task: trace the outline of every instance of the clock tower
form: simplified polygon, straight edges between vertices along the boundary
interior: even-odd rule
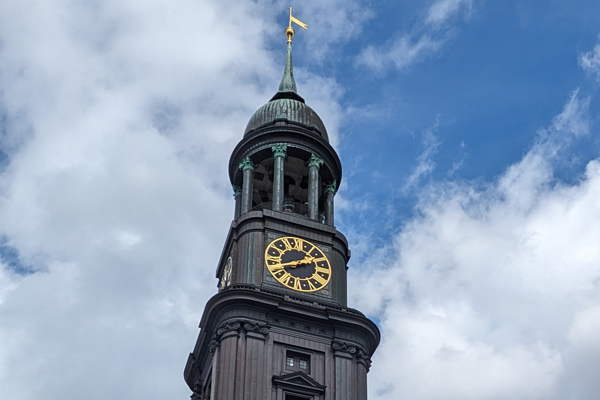
[[[200,324],[200,334],[184,370],[185,381],[193,392],[192,400],[367,400],[367,378],[372,356],[379,344],[380,334],[376,325],[357,310],[347,307],[347,271],[350,252],[346,238],[334,226],[334,196],[343,176],[340,161],[329,141],[326,128],[318,115],[297,92],[292,65],[292,22],[307,27],[290,14],[290,24],[286,31],[288,41],[284,73],[278,92],[252,116],[245,129],[243,138],[234,149],[229,162],[229,175],[235,198],[234,217],[217,267],[218,291],[207,303]]]

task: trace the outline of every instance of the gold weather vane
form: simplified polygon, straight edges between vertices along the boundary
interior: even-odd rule
[[[293,16],[292,13],[293,9],[290,5],[289,10],[290,12],[289,25],[285,32],[288,39],[287,43],[290,44],[292,43],[292,37],[294,36],[295,32],[292,26],[292,22],[304,29],[307,30],[307,24],[304,23]]]

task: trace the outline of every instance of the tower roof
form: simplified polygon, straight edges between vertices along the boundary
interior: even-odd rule
[[[293,72],[292,53],[292,44],[288,43],[287,47],[286,58],[284,69],[284,73],[279,87],[278,93],[274,97],[286,96],[297,97],[297,100],[304,102],[304,101],[297,93],[296,84],[294,78]]]
[[[292,44],[288,41],[284,73],[278,91],[271,99],[268,103],[259,108],[250,119],[245,130],[244,136],[248,135],[260,128],[270,126],[280,122],[299,126],[312,131],[324,139],[328,141],[328,137],[326,129],[322,121],[316,112],[306,104],[303,98],[298,94],[293,73],[292,52]]]

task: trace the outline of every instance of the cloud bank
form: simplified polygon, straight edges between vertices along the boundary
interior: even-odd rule
[[[352,279],[352,303],[369,314],[378,316],[384,339],[375,357],[370,377],[371,399],[415,398],[425,400],[452,399],[595,399],[600,388],[600,369],[590,367],[598,364],[600,328],[598,321],[600,306],[600,209],[600,160],[590,161],[579,183],[567,184],[555,180],[553,166],[575,138],[590,133],[588,110],[590,98],[582,97],[576,90],[548,128],[540,130],[537,141],[518,163],[512,165],[495,181],[482,188],[468,182],[434,182],[422,191],[415,217],[404,225],[391,244],[382,248],[357,268],[363,276]]]
[[[10,0],[0,4],[0,399],[148,399],[187,398],[190,394],[181,374],[198,333],[197,325],[207,299],[216,292],[215,268],[234,209],[227,174],[228,159],[252,113],[269,99],[277,89],[285,58],[284,7],[272,2],[192,1],[58,1]],[[300,90],[325,121],[333,142],[337,141],[340,114],[338,85],[330,78],[301,73]],[[361,8],[352,2],[306,2],[304,6],[335,12],[331,23],[336,29]],[[326,46],[332,40],[312,31],[312,39]],[[360,22],[353,21],[353,29],[360,30]]]

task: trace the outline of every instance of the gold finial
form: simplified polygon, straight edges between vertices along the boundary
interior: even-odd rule
[[[293,10],[291,6],[289,8],[290,13],[289,14],[290,18],[289,19],[289,25],[286,29],[285,32],[288,39],[287,43],[290,44],[292,43],[292,37],[294,36],[295,32],[292,26],[292,22],[293,22],[302,28],[306,30],[308,25],[304,23],[293,16],[292,13]]]

